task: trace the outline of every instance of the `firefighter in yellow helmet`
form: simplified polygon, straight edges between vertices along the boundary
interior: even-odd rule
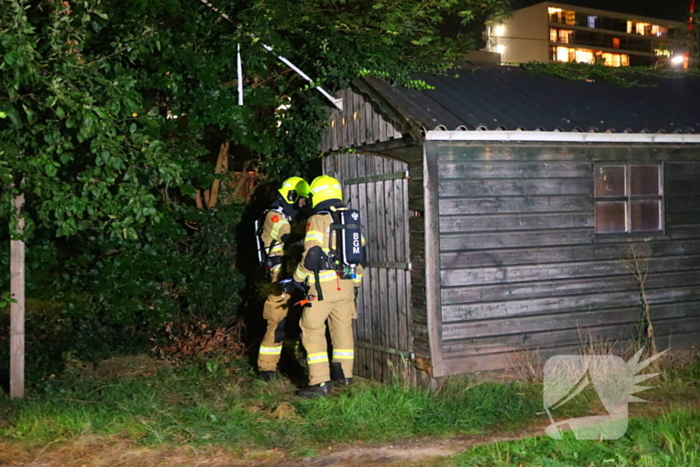
[[[280,283],[285,277],[284,267],[288,259],[285,251],[293,242],[302,240],[293,236],[292,231],[292,222],[299,212],[299,208],[303,206],[309,197],[309,184],[300,177],[291,177],[283,182],[275,200],[271,204],[265,216],[260,235],[266,264],[272,285],[272,291],[265,302],[263,310],[263,317],[267,322],[267,328],[259,350],[258,361],[258,370],[262,379],[268,381],[274,379],[277,375],[277,366],[280,359],[285,332],[285,320],[288,314],[291,289],[291,282],[288,287]],[[291,276],[291,271],[288,272],[287,279]]]
[[[347,385],[351,383],[354,354],[354,345],[352,321],[357,316],[354,300],[362,278],[362,266],[358,265],[349,276],[338,261],[339,238],[335,235],[339,213],[347,209],[342,203],[342,191],[339,181],[326,175],[315,178],[311,185],[312,214],[307,223],[303,256],[294,273],[295,285],[306,284],[308,288],[308,302],[303,310],[300,325],[302,332],[302,343],[306,351],[309,370],[309,385],[298,393],[304,398],[329,395],[331,380]],[[326,320],[329,328],[332,347],[332,359],[330,366],[326,337]],[[362,255],[364,255],[364,239],[362,239]]]

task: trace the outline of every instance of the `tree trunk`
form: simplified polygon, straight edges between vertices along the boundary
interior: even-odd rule
[[[220,175],[225,174],[228,169],[228,153],[229,143],[227,142],[221,145],[215,168],[215,174]],[[218,177],[213,182],[209,198],[207,201],[207,207],[211,208],[215,206],[217,202],[221,181]]]
[[[23,240],[11,240],[11,283],[10,290],[13,301],[10,306],[11,312],[10,341],[10,397],[15,398],[23,398],[25,387],[25,245]],[[17,227],[17,234],[22,235],[24,230],[24,220],[21,216],[21,212],[24,202],[24,194],[19,194],[14,197],[13,203],[15,214],[18,218]]]

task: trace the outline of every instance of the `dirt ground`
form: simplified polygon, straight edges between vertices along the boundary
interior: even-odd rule
[[[358,467],[373,465],[393,467],[412,465],[427,466],[431,462],[455,455],[469,448],[479,445],[507,441],[544,434],[544,425],[499,436],[491,435],[466,435],[454,438],[442,439],[413,439],[405,442],[388,445],[374,446],[353,446],[322,454],[313,458],[288,459],[281,462],[254,464],[263,467]]]
[[[101,437],[79,436],[72,440],[63,440],[31,447],[24,445],[20,448],[16,443],[0,442],[0,466],[7,467],[240,467],[361,467],[372,465],[388,467],[411,466],[429,467],[442,465],[443,460],[474,446],[544,435],[544,429],[548,422],[543,420],[535,426],[526,429],[494,435],[466,435],[450,438],[431,438],[411,439],[392,444],[362,444],[329,446],[328,451],[317,451],[313,457],[294,456],[290,453],[281,449],[267,450],[232,450],[222,446],[193,447],[189,445],[179,446],[167,446],[152,448],[140,446],[137,442],[116,437]],[[637,404],[632,411],[633,416],[657,416],[675,405],[700,406],[700,400],[685,400],[669,404],[657,400],[647,404]]]
[[[467,435],[448,439],[414,439],[390,445],[359,445],[334,447],[313,457],[293,457],[281,450],[232,452],[222,448],[211,447],[198,449],[191,446],[148,448],[137,446],[134,442],[112,438],[98,438],[80,437],[72,441],[38,446],[18,452],[17,447],[9,443],[0,443],[0,465],[10,467],[172,467],[237,467],[241,466],[272,467],[361,467],[369,465],[392,467],[415,465],[425,466],[456,454],[477,445],[511,440],[543,434],[544,425],[498,436]]]

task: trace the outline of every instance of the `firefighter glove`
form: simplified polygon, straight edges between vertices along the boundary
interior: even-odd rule
[[[295,286],[292,280],[290,279],[284,279],[286,280],[279,281],[279,285],[281,286],[282,290],[285,294],[291,295],[294,291],[295,290]]]

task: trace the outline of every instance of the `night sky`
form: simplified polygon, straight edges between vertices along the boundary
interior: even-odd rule
[[[687,20],[687,14],[690,4],[690,0],[573,0],[569,1],[563,0],[550,0],[557,3],[568,4],[584,7],[593,8],[631,14],[684,22]],[[540,3],[544,0],[513,0],[513,9],[517,9]],[[699,4],[696,9],[700,7]]]

